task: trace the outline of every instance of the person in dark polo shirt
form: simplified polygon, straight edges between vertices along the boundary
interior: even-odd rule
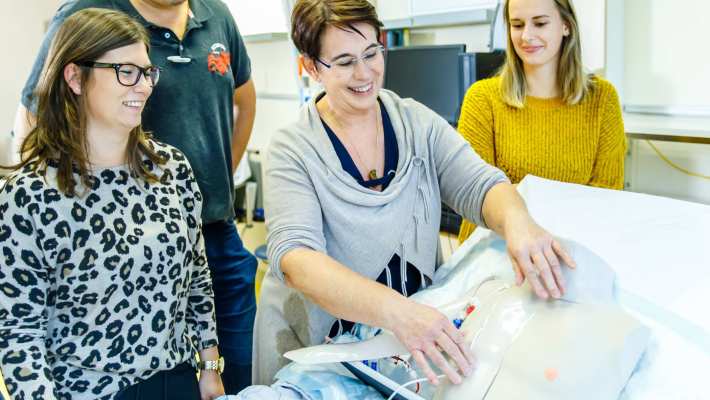
[[[174,146],[184,152],[193,168],[204,199],[202,218],[206,251],[213,282],[220,353],[224,356],[225,366],[222,378],[227,393],[236,393],[251,383],[252,337],[255,309],[254,281],[257,262],[254,256],[244,248],[233,221],[233,172],[244,153],[250,136],[255,114],[255,93],[251,75],[250,62],[242,39],[233,18],[226,5],[220,0],[70,0],[63,3],[51,23],[22,94],[15,123],[15,143],[20,144],[32,124],[36,106],[33,96],[53,36],[66,18],[79,10],[94,7],[120,10],[135,18],[149,30],[151,44],[150,61],[161,69],[161,78],[146,106],[143,116],[143,125],[157,140]],[[239,112],[234,119],[234,105]]]

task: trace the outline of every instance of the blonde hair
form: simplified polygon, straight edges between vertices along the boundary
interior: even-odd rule
[[[559,65],[557,71],[557,84],[560,90],[562,101],[568,105],[578,104],[589,92],[593,86],[591,75],[586,74],[582,65],[580,34],[575,11],[571,0],[553,0],[559,12],[563,22],[567,25],[569,32],[567,36],[563,37],[560,49]],[[526,80],[522,61],[515,51],[510,32],[509,0],[506,0],[504,8],[504,16],[508,32],[507,39],[506,60],[499,73],[501,80],[501,92],[503,100],[506,104],[518,108],[523,108],[526,95]]]

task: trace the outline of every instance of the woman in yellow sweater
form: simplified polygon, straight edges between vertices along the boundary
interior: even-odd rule
[[[602,78],[586,74],[583,70],[578,26],[571,0],[508,0],[505,5],[504,16],[509,29],[506,61],[498,76],[477,82],[469,88],[464,100],[459,121],[459,130],[483,159],[504,171],[513,183],[517,183],[528,174],[561,181],[622,190],[626,141],[618,96],[613,86]],[[463,241],[470,236],[475,227],[470,221],[463,221],[458,240]]]

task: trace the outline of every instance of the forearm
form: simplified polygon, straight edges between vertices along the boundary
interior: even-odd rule
[[[236,171],[237,167],[245,152],[249,142],[254,123],[256,111],[256,96],[253,82],[250,80],[235,90],[234,100],[235,108],[235,118],[232,141],[232,172]]]
[[[489,229],[494,231],[506,239],[511,226],[516,226],[520,220],[530,220],[531,218],[524,201],[515,188],[515,186],[508,183],[499,183],[491,188],[486,195],[484,200],[482,213],[485,222]]]
[[[232,142],[232,173],[234,173],[246,151],[250,136],[253,123],[253,115],[252,113],[251,122],[246,118],[242,118],[238,117],[236,121]],[[243,116],[242,112],[238,111],[240,116]]]
[[[203,400],[213,400],[225,395],[225,391],[219,372],[214,370],[207,370],[205,369],[200,371],[199,387],[200,389],[200,398]],[[215,361],[219,359],[219,354],[216,346],[201,350],[199,354],[202,361]]]
[[[213,346],[199,351],[200,360],[207,361],[209,361],[218,360],[220,356],[219,353],[218,348],[217,346]]]
[[[392,330],[401,312],[411,301],[394,290],[367,278],[351,270],[325,254],[308,249],[293,249],[284,255],[281,262],[281,267],[284,272],[287,284],[303,293],[306,297],[335,317],[368,325]]]

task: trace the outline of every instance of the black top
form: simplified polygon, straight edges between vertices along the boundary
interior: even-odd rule
[[[378,101],[380,106],[382,117],[384,140],[385,161],[384,170],[384,176],[376,179],[366,180],[362,177],[354,161],[340,140],[330,127],[323,121],[324,127],[344,170],[350,174],[359,184],[365,187],[372,187],[381,185],[385,190],[395,176],[399,155],[397,141],[393,126],[384,106]]]
[[[385,160],[385,176],[371,180],[365,180],[361,175],[354,161],[340,140],[328,125],[323,121],[324,127],[344,170],[350,174],[359,184],[365,187],[370,187],[382,185],[384,191],[395,177],[399,156],[397,140],[390,118],[383,104],[378,100],[382,114]],[[403,283],[400,264],[401,260],[399,254],[394,254],[379,276],[376,281],[393,289],[406,296],[412,295],[422,288],[422,273],[412,264],[407,261],[406,276],[406,284]],[[354,325],[352,321],[338,320],[332,326],[328,337],[332,338],[346,332],[350,332]]]
[[[63,4],[51,22],[29,77],[22,92],[22,104],[36,114],[36,103],[31,97],[39,79],[52,39],[65,19],[79,10],[94,7],[118,10],[134,17],[148,29],[151,40],[150,62],[162,69],[160,80],[148,101],[143,116],[143,127],[150,132],[160,141],[173,145],[185,153],[194,169],[198,184],[205,200],[202,215],[204,223],[233,218],[233,185],[231,143],[233,128],[233,91],[250,79],[251,69],[245,46],[228,7],[221,0],[188,0],[193,17],[189,19],[186,31],[181,41],[171,30],[156,26],[144,19],[128,0],[70,0]],[[170,56],[181,56],[184,63],[169,61]]]

